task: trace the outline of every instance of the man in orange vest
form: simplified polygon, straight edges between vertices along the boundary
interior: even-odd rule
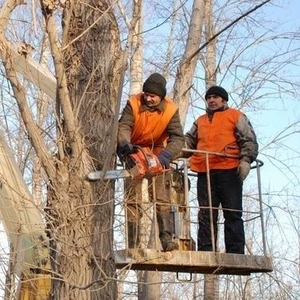
[[[134,152],[134,145],[141,147],[146,151],[150,151],[157,156],[163,168],[169,169],[171,161],[177,157],[184,145],[184,136],[179,114],[178,107],[170,98],[166,97],[166,79],[158,73],[151,74],[143,85],[143,92],[136,95],[131,96],[126,105],[119,120],[117,153],[121,161]],[[159,237],[164,251],[171,251],[178,248],[178,244],[173,241],[173,219],[170,212],[171,197],[170,190],[169,172],[164,172],[155,177],[155,188],[157,219],[159,230]],[[142,215],[142,211],[140,206],[142,195],[141,179],[132,179],[126,182],[126,197],[128,240],[129,248],[135,248],[139,243],[139,222]],[[153,178],[149,180],[149,196],[153,199],[153,193],[151,186],[153,182]]]
[[[198,251],[209,251],[216,250],[217,228],[217,218],[219,205],[223,207],[225,245],[227,253],[233,253],[244,254],[245,238],[243,221],[242,216],[242,194],[243,182],[250,170],[250,165],[256,158],[258,154],[258,145],[254,131],[252,126],[245,114],[238,110],[228,107],[228,94],[226,90],[219,86],[212,86],[207,91],[205,95],[207,106],[206,113],[198,118],[193,124],[191,128],[185,135],[186,146],[190,149],[203,150],[202,153],[194,152],[190,159],[190,168],[197,173],[198,178],[197,183],[197,193],[199,208]],[[212,205],[212,219],[213,232],[211,229],[210,209],[209,208],[208,172],[209,172],[210,190]],[[206,153],[210,153],[208,156],[208,166],[206,162]],[[223,153],[219,156],[215,153]]]

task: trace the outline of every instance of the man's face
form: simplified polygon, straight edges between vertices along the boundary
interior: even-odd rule
[[[210,110],[216,110],[224,106],[225,102],[226,102],[223,98],[218,95],[214,94],[212,94],[208,96],[206,100],[207,101],[207,105]]]
[[[144,93],[144,100],[147,106],[150,107],[154,107],[158,105],[161,101],[161,97],[155,94],[149,93]]]

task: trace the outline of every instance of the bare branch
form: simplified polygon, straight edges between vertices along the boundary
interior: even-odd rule
[[[243,14],[239,17],[226,26],[218,32],[215,34],[208,40],[196,51],[187,58],[187,61],[190,61],[203,49],[212,41],[228,29],[247,16],[261,7],[271,1],[272,0],[267,0],[256,6],[250,10]]]
[[[14,91],[14,94],[25,126],[29,137],[36,152],[39,157],[41,162],[50,178],[55,175],[55,170],[54,166],[52,162],[49,158],[48,151],[45,146],[41,137],[42,136],[38,128],[35,123],[31,112],[26,100],[26,95],[23,87],[18,78],[13,59],[13,53],[11,53],[11,49],[13,49],[10,44],[6,39],[4,31],[3,30],[0,35],[1,39],[0,50],[2,54],[2,58],[5,68],[7,77],[11,84]],[[18,2],[12,0],[8,1],[6,9],[5,9],[1,10],[0,27],[2,29],[7,27],[5,27],[9,19],[13,9],[18,6]],[[7,9],[8,7],[11,9]]]
[[[67,84],[67,80],[63,63],[63,56],[58,38],[56,25],[55,24],[55,16],[53,12],[53,8],[49,6],[49,1],[45,0],[46,1],[41,1],[42,8],[46,22],[46,30],[48,34],[55,68],[56,72],[57,82],[57,115],[60,116],[60,107],[62,111],[64,118],[63,122],[69,139],[70,146],[72,149],[72,154],[76,157],[81,153],[82,149],[81,138],[77,128],[78,128],[74,116]],[[58,145],[60,161],[61,159],[62,161],[65,155],[64,150],[62,144],[62,139],[58,136]],[[59,136],[64,133],[58,132]]]

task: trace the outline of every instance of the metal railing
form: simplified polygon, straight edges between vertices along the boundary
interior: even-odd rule
[[[202,208],[197,205],[191,205],[190,193],[189,186],[190,186],[189,179],[193,176],[197,177],[197,173],[189,171],[188,159],[180,158],[175,163],[178,170],[183,173],[184,187],[184,203],[170,203],[170,210],[174,216],[174,237],[179,240],[181,239],[186,241],[188,239],[187,234],[190,234],[191,244],[194,242],[191,236],[191,225],[194,225],[190,218],[191,212],[195,218],[194,214]],[[261,176],[260,169],[263,165],[263,161],[257,160],[252,164],[251,169],[256,169],[256,174],[258,197],[258,210],[243,210],[242,213],[246,213],[254,216],[243,222],[248,222],[260,218],[260,225],[262,241],[262,251],[265,257],[267,255],[265,235],[265,228],[263,212],[262,192],[261,185]],[[152,200],[146,197],[143,202],[144,207],[148,210],[150,206],[153,206],[152,213],[145,213],[152,224],[156,224],[156,205],[158,204],[155,199],[155,193],[153,186],[148,186],[152,189],[152,194],[154,197]],[[210,224],[212,240],[215,241],[215,234],[213,220],[212,216],[215,209],[221,209],[218,207],[212,207],[212,199],[209,167],[207,169],[208,192],[210,215]],[[221,153],[198,150],[182,149],[187,152],[200,153],[204,154],[207,165],[209,166],[209,156],[215,155],[238,159],[238,156],[228,155]],[[157,230],[152,230],[154,235],[153,240],[155,248],[159,249]],[[213,242],[213,251],[216,251],[215,243]],[[126,211],[126,203],[123,203],[125,206],[124,210]],[[195,232],[195,228],[193,228],[193,235]],[[145,243],[143,248],[148,246]],[[222,208],[223,212],[227,208]],[[192,251],[196,249],[188,249]],[[184,207],[184,213],[182,211]],[[128,245],[126,240],[126,245]]]
[[[184,152],[187,152],[203,154],[205,155],[207,182],[209,208],[210,210],[210,226],[212,241],[212,247],[214,252],[216,251],[215,242],[215,234],[213,220],[213,209],[219,209],[219,207],[213,207],[212,202],[211,186],[210,177],[209,158],[211,155],[218,156],[226,157],[232,159],[239,159],[239,156],[216,152],[201,150],[187,149],[183,149]],[[252,214],[256,214],[259,216],[252,218],[260,218],[261,233],[262,239],[262,248],[264,256],[268,255],[267,254],[265,234],[265,229],[263,211],[262,193],[261,184],[261,174],[260,169],[263,165],[263,161],[257,159],[254,161],[255,165],[251,165],[251,169],[256,169],[256,175],[258,195],[259,207],[259,212],[251,212]],[[188,168],[187,163],[187,159],[180,159],[184,161],[184,174],[187,174],[187,170]],[[188,205],[188,195],[186,198],[187,200],[186,204]],[[231,210],[227,209],[222,207],[222,210]],[[198,208],[201,209],[201,207]]]

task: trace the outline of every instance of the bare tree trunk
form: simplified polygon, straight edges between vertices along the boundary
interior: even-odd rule
[[[206,65],[205,80],[206,86],[209,87],[215,84],[216,84],[216,59],[215,50],[216,40],[218,39],[214,39],[207,45],[206,50],[206,62],[205,67]],[[212,12],[213,5],[212,0],[205,0],[205,17],[206,39],[207,41],[211,39],[214,35],[214,23],[212,20],[213,17]]]
[[[160,241],[158,239],[158,230],[155,213],[156,214],[155,206],[150,202],[149,195],[149,188],[155,189],[154,185],[149,187],[147,179],[143,179],[143,205],[142,203],[143,210],[143,217],[141,221],[141,231],[142,235],[141,238],[142,246],[152,249],[157,247],[160,245]],[[151,300],[160,299],[162,272],[148,271],[138,271],[137,275],[138,285],[138,299],[143,300]]]
[[[205,79],[206,86],[210,86],[216,84],[216,64],[215,39],[207,45],[206,56],[206,62]],[[211,275],[207,273],[204,277],[204,300],[219,300],[219,276],[213,274]],[[210,40],[214,33],[214,26],[212,10],[213,4],[213,0],[205,0],[205,21],[206,33],[205,37],[206,41]]]
[[[108,150],[110,127],[114,119],[118,88],[123,66],[117,65],[121,57],[116,22],[109,10],[110,4],[103,1],[93,8],[94,3],[90,0],[90,6],[81,6],[81,2],[71,1],[64,11],[63,48],[57,38],[57,29],[54,21],[56,8],[47,1],[41,1],[42,9],[51,46],[57,81],[57,113],[56,118],[58,126],[57,155],[49,155],[47,146],[43,142],[42,137],[29,108],[23,86],[18,80],[14,66],[9,59],[4,60],[7,77],[10,81],[30,140],[48,177],[49,188],[47,213],[48,227],[52,251],[53,281],[52,299],[116,299],[116,284],[113,279],[115,272],[112,248],[113,192],[112,186],[104,183],[91,184],[84,179],[91,166],[91,162],[98,168],[102,168]],[[8,6],[12,11],[18,4]],[[3,37],[4,51],[8,51]],[[99,12],[107,10],[105,14]],[[113,166],[112,160],[109,165]]]
[[[156,300],[161,298],[161,287],[160,289],[161,284],[161,280],[162,276],[161,272],[151,271],[144,271],[140,273],[139,280],[142,282],[139,284],[138,299],[141,300]]]
[[[54,264],[58,274],[63,274],[64,281],[59,280],[55,282],[54,293],[54,299],[62,299],[71,293],[78,299],[116,299],[115,269],[112,244],[114,206],[113,199],[113,185],[101,182],[91,184],[82,180],[90,166],[86,164],[92,158],[95,169],[102,168],[109,150],[111,130],[113,123],[118,96],[117,92],[119,87],[122,70],[118,63],[121,59],[121,53],[119,48],[118,29],[113,15],[109,9],[111,2],[105,0],[97,3],[90,0],[90,6],[78,1],[73,2],[73,6],[65,9],[63,33],[63,42],[64,54],[63,59],[72,109],[77,125],[75,129],[82,134],[82,144],[78,156],[74,155],[71,138],[65,134],[64,126],[68,120],[65,113],[64,118],[58,128],[61,138],[66,137],[62,142],[64,151],[60,158],[70,159],[66,170],[63,164],[58,164],[58,176],[62,172],[66,177],[62,175],[54,187],[55,192],[59,191],[59,196],[51,200],[51,217],[55,213],[66,225],[57,224],[62,232],[59,236],[55,236],[56,245],[56,260]],[[107,166],[114,169],[114,156]],[[58,110],[65,99],[59,99]],[[67,242],[59,243],[62,236]]]
[[[143,27],[142,6],[143,1],[141,0],[134,3],[134,18],[138,16],[139,17],[133,30],[133,36],[131,42],[130,53],[131,51],[130,60],[130,94],[133,94],[141,92],[144,78],[143,77],[143,46],[142,31]],[[156,283],[161,281],[161,273],[157,272],[143,271],[137,271],[138,291],[138,299],[159,299],[160,295],[160,288]],[[143,232],[151,232],[152,236],[141,237],[142,243],[148,247],[152,247],[156,244],[150,241],[153,237],[153,233],[151,229],[153,222],[153,218],[150,219],[145,213],[141,220],[141,227]],[[145,212],[148,211],[149,206],[148,183],[146,178],[142,183],[143,187],[143,207]]]
[[[143,35],[141,34],[143,30],[143,21],[142,10],[143,0],[139,0],[134,2],[133,19],[137,20],[135,25],[132,29],[132,38],[130,46],[130,94],[135,94],[141,92],[142,87],[143,75]]]
[[[184,54],[177,71],[175,84],[174,85],[174,101],[179,105],[180,109],[179,111],[182,124],[184,125],[187,114],[189,104],[189,100],[190,90],[192,87],[193,78],[197,62],[198,56],[192,57],[191,56],[199,47],[202,35],[202,31],[204,15],[204,0],[194,0],[193,4],[192,13],[186,45]]]
[[[218,275],[205,274],[204,277],[204,300],[218,300],[219,298],[219,279]]]

